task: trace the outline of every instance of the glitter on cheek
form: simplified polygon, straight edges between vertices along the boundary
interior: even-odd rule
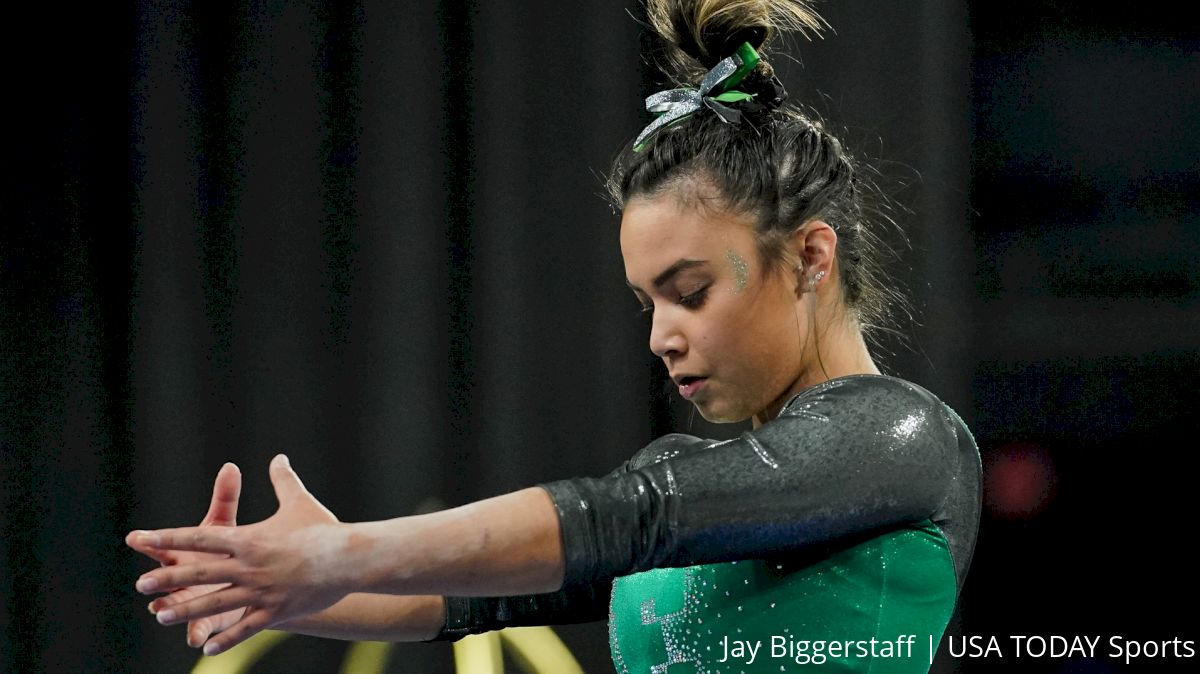
[[[745,289],[748,277],[748,265],[745,260],[732,250],[727,249],[726,256],[733,268],[735,276],[735,282],[734,293],[740,293]]]

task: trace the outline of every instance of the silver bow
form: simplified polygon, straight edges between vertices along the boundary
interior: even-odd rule
[[[712,90],[736,72],[743,63],[741,57],[735,54],[722,60],[704,76],[698,88],[681,88],[661,91],[652,95],[646,99],[646,110],[662,114],[644,129],[635,140],[633,147],[638,148],[644,140],[660,128],[695,112],[703,107],[708,107],[718,114],[726,122],[738,121],[741,117],[740,113],[712,99],[708,95]]]

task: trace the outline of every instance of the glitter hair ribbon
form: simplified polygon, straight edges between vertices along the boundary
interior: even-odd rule
[[[760,59],[754,48],[748,43],[743,43],[732,56],[725,58],[704,75],[698,88],[680,88],[661,91],[646,98],[646,110],[660,115],[635,138],[633,150],[637,153],[644,148],[647,138],[660,128],[677,122],[706,106],[727,123],[738,123],[744,117],[739,110],[724,104],[754,99],[754,94],[733,90],[753,69]]]

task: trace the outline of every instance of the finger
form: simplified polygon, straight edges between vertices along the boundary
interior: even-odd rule
[[[199,619],[188,623],[187,630],[187,645],[194,648],[199,648],[214,634],[220,631],[223,623],[233,624],[241,618],[242,613],[236,610],[227,614]]]
[[[219,471],[215,480],[209,509],[201,525],[235,526],[236,522],[237,511],[240,498],[242,479],[240,471],[234,463],[225,463]]]
[[[204,595],[162,610],[156,613],[156,620],[163,625],[169,625],[217,615],[238,608],[244,607],[252,601],[255,595],[254,591],[242,587],[232,586],[225,589]]]
[[[239,571],[243,571],[244,567],[240,560],[224,559],[184,565],[171,566],[153,570],[142,575],[135,584],[137,591],[143,594],[163,593],[191,586],[221,583],[236,583],[240,578]]]
[[[206,655],[215,655],[229,650],[269,626],[270,622],[268,612],[262,610],[249,611],[241,620],[220,634],[210,639],[205,643],[203,651]]]
[[[155,598],[148,603],[147,607],[150,613],[154,614],[200,595],[191,588],[185,588],[160,597]]]
[[[299,477],[290,465],[288,458],[283,453],[274,457],[270,464],[269,470],[270,476],[278,501],[282,504],[298,497],[307,496],[307,491]]]
[[[186,642],[189,647],[196,648],[201,646],[215,631],[215,627],[211,618],[204,618],[190,622],[187,628]]]
[[[126,537],[125,542],[128,547],[161,563],[167,565],[176,563],[177,559],[175,552],[171,550],[164,550],[148,546],[141,544],[139,540],[141,535],[149,533],[141,530],[137,530],[129,533]]]
[[[229,583],[216,584],[197,586],[192,586],[178,590],[154,599],[148,603],[148,610],[153,614],[203,595],[230,587]]]
[[[152,548],[162,551],[192,551],[222,553],[228,555],[234,554],[237,528],[229,527],[186,527],[180,528],[133,532],[133,544],[147,549]]]

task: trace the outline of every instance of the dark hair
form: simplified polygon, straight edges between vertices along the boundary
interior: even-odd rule
[[[721,209],[755,215],[759,254],[765,273],[785,261],[789,235],[814,218],[828,223],[838,235],[837,257],[844,303],[864,331],[889,327],[893,309],[907,310],[906,296],[886,281],[879,256],[888,249],[870,227],[868,203],[879,197],[872,182],[863,178],[855,161],[820,122],[787,105],[778,109],[761,111],[740,124],[729,124],[705,108],[679,122],[658,130],[637,153],[628,145],[615,160],[606,185],[615,208],[622,211],[629,199],[674,191],[679,198],[690,202],[690,183],[717,187]],[[819,31],[824,22],[797,0],[646,0],[651,25],[667,45],[667,75],[680,84],[694,87],[707,70],[747,41],[761,53],[779,30]],[[738,89],[752,89],[775,74],[764,58]]]

